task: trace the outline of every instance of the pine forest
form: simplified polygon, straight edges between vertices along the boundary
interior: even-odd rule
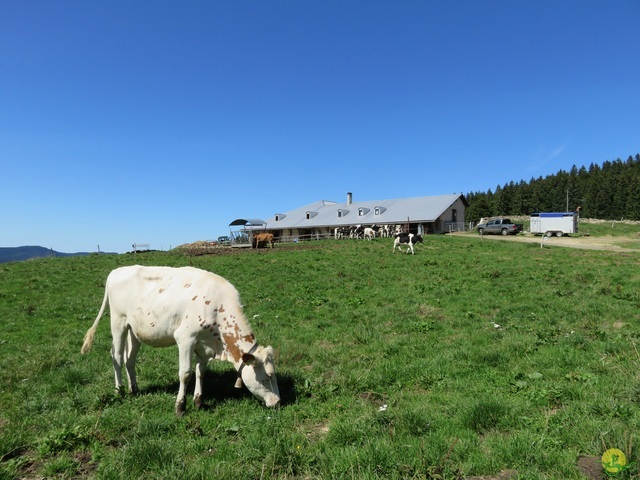
[[[612,220],[640,220],[640,153],[630,157],[626,160],[605,161],[602,165],[592,164],[587,168],[583,166],[579,168],[574,165],[569,172],[562,170],[546,177],[533,178],[528,182],[522,180],[518,183],[513,181],[502,186],[498,185],[494,191],[467,193],[466,197],[469,203],[466,213],[466,221],[478,221],[481,217],[527,215],[536,212],[579,211],[582,217]]]

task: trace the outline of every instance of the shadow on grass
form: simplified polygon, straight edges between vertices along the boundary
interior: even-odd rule
[[[246,397],[253,397],[250,391],[244,386],[239,389],[234,387],[237,377],[236,371],[217,372],[206,370],[203,380],[203,403],[201,407],[202,410],[209,410],[216,404],[239,399]],[[292,377],[278,373],[277,378],[281,401],[280,406],[286,406],[296,402],[297,398],[295,390],[294,381]],[[167,393],[176,396],[179,389],[179,382],[175,381],[170,383],[160,384],[153,384],[140,389],[140,394]],[[193,374],[187,387],[187,401],[192,402],[195,383],[194,375]]]

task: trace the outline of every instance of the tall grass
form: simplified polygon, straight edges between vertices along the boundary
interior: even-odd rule
[[[494,474],[505,469],[517,470],[519,478],[579,479],[576,463],[580,455],[600,456],[609,446],[624,449],[631,462],[639,463],[640,389],[640,283],[639,254],[544,248],[537,245],[429,235],[413,256],[391,252],[391,240],[322,242],[191,258],[177,252],[50,259],[0,265],[0,478],[46,477],[143,478],[453,478]],[[283,406],[275,410],[266,409],[247,392],[233,389],[234,373],[230,364],[210,362],[205,380],[205,407],[197,412],[190,403],[185,418],[174,418],[173,404],[177,390],[177,349],[141,349],[138,365],[140,396],[121,395],[114,393],[108,320],[101,324],[91,354],[79,355],[83,336],[101,304],[106,275],[114,268],[133,263],[176,266],[191,265],[219,273],[240,290],[248,317],[261,344],[274,345]],[[622,475],[638,479],[637,466]]]

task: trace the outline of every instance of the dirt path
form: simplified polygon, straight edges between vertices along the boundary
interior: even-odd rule
[[[512,241],[526,243],[536,243],[545,247],[555,246],[573,248],[595,250],[604,250],[616,252],[640,252],[640,248],[635,248],[638,244],[637,240],[626,237],[601,236],[597,237],[581,236],[547,237],[545,239],[542,237],[528,234],[520,235],[483,235],[482,237],[474,232],[462,232],[453,234],[463,236],[476,237],[482,241],[489,240],[493,240]]]

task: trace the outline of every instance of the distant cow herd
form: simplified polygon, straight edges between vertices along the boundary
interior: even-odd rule
[[[403,245],[407,247],[406,253],[415,254],[414,247],[417,243],[424,243],[422,235],[403,231],[402,225],[372,225],[370,226],[358,225],[335,228],[334,233],[335,240],[350,239],[362,239],[370,241],[375,238],[394,238],[393,251],[400,250]],[[276,239],[274,233],[264,232],[257,232],[253,234],[252,243],[252,248],[263,248],[267,247],[272,248]]]
[[[366,227],[362,225],[354,225],[354,226],[334,228],[334,239],[365,239],[370,240],[376,237],[385,238],[389,238],[402,231],[401,225],[373,225],[369,227]]]

